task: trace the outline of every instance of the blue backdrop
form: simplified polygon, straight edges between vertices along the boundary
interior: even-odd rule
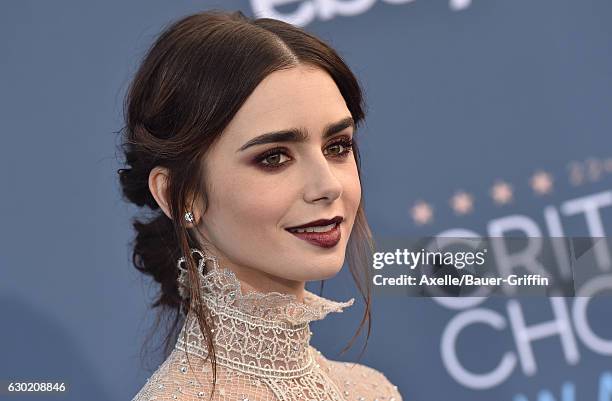
[[[0,85],[2,210],[0,292],[2,318],[0,381],[66,381],[70,391],[56,399],[96,401],[130,399],[161,361],[155,352],[141,363],[140,347],[153,319],[147,308],[155,289],[130,266],[128,242],[132,237],[129,220],[137,211],[121,201],[116,180],[118,131],[122,126],[122,99],[138,62],[163,26],[184,15],[209,8],[240,9],[246,14],[263,13],[301,25],[331,43],[343,55],[364,86],[368,108],[367,123],[360,132],[366,210],[376,236],[431,236],[458,227],[486,235],[504,225],[545,235],[606,235],[612,228],[612,112],[612,3],[607,1],[445,0],[158,1],[6,1],[0,14]],[[608,401],[612,400],[612,299],[499,299],[464,304],[412,298],[382,297],[375,299],[372,336],[362,362],[380,370],[398,386],[405,400],[417,400]],[[361,343],[348,354],[338,356],[362,314],[358,305],[313,326],[314,344],[332,359],[353,360]],[[345,270],[326,285],[324,295],[338,300],[357,295]],[[43,399],[41,394],[18,399]]]

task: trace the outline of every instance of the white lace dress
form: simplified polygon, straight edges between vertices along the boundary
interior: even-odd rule
[[[213,342],[216,350],[217,366],[217,380],[212,400],[253,401],[278,400],[288,401],[325,400],[401,401],[402,397],[395,386],[379,371],[360,364],[329,361],[310,344],[311,333],[308,322],[323,319],[329,312],[339,312],[353,304],[354,299],[344,302],[334,302],[307,291],[302,304],[292,295],[276,293],[242,292],[239,280],[231,270],[216,268],[202,276],[202,297],[214,320]],[[210,361],[203,360],[207,355],[206,342],[194,316],[189,314],[173,351],[131,401],[167,400],[198,401],[210,399],[213,376]]]

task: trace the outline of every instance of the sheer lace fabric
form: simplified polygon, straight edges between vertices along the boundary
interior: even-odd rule
[[[211,399],[213,374],[210,361],[204,359],[208,356],[206,342],[194,315],[188,315],[173,351],[131,401],[168,400],[228,400],[251,401],[280,400],[286,401],[361,400],[402,401],[396,386],[392,385],[382,373],[360,364],[337,362],[328,360],[310,344],[311,332],[309,326],[310,321],[323,319],[331,312],[339,312],[353,304],[354,299],[344,302],[336,302],[306,291],[303,302],[298,302],[295,296],[288,294],[251,292],[242,294],[240,282],[229,269],[215,268],[201,277],[202,300],[210,311],[214,325],[213,342],[215,346],[217,362],[217,379],[214,392]]]

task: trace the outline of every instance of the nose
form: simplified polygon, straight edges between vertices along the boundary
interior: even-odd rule
[[[330,203],[341,196],[343,191],[342,181],[338,178],[336,170],[330,161],[323,155],[321,154],[312,161],[306,165],[304,173],[306,178],[306,183],[304,191],[304,200],[310,203],[322,200]]]

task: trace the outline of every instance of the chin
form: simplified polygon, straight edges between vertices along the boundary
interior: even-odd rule
[[[337,275],[342,269],[342,264],[338,265],[333,265],[328,267],[324,267],[312,269],[312,266],[307,274],[300,280],[305,281],[316,281],[330,279]]]

